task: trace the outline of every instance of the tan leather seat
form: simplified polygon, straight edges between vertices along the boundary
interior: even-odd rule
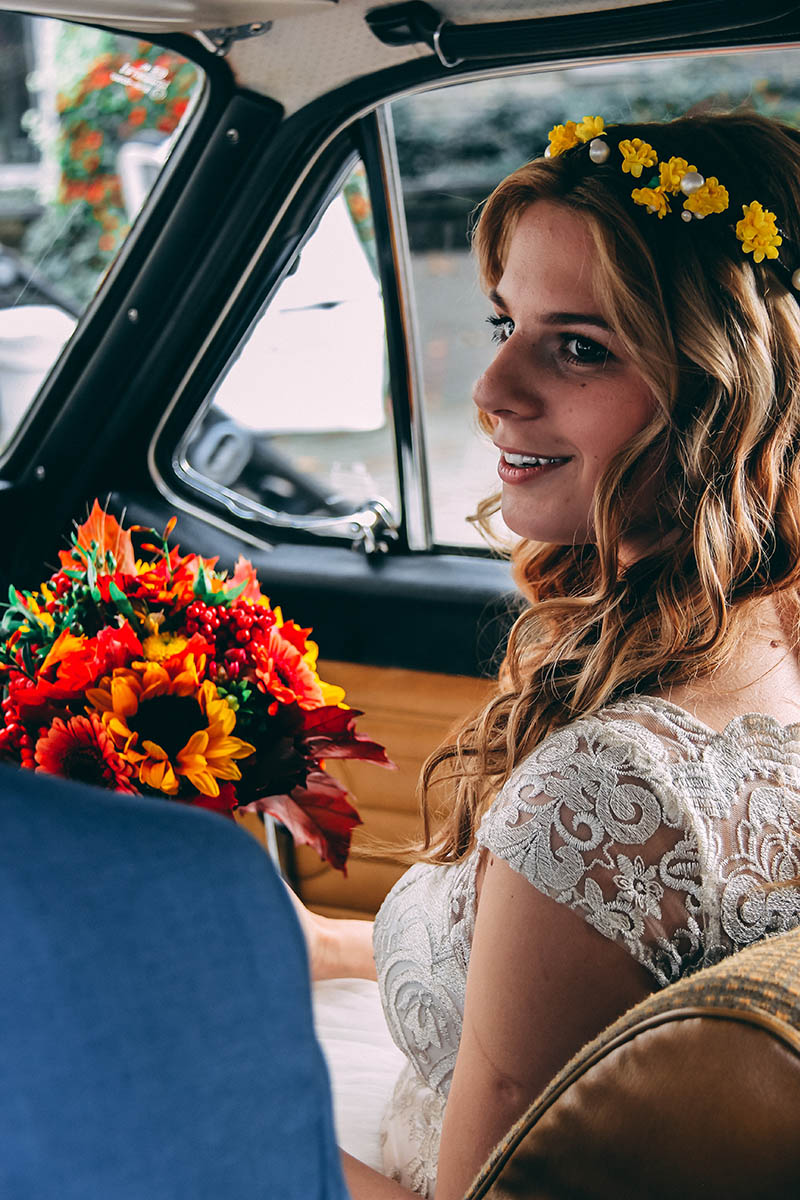
[[[494,1152],[472,1186],[467,1200],[656,1200],[667,1198],[800,1198],[800,930],[770,938],[655,994],[621,1017],[574,1057],[538,1098]]]

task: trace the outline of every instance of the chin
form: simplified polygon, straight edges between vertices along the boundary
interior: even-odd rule
[[[563,518],[548,520],[541,514],[535,517],[529,512],[520,512],[518,506],[502,504],[501,515],[506,526],[514,534],[529,541],[561,545],[584,544],[592,540],[586,521],[573,524]]]

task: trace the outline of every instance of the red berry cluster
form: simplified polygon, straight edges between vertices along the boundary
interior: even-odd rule
[[[29,769],[35,769],[34,740],[19,719],[19,714],[13,701],[7,697],[1,702],[4,724],[0,731],[0,758],[8,754],[19,758],[23,767]]]
[[[222,668],[227,679],[237,679],[251,660],[249,648],[263,642],[270,629],[275,623],[275,616],[270,608],[239,599],[233,607],[211,606],[196,599],[186,610],[186,629],[190,636],[198,632],[215,646],[217,662],[210,666],[209,671],[213,679]]]

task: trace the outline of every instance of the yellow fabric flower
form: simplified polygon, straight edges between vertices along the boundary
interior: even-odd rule
[[[555,157],[578,144],[577,127],[575,121],[569,121],[564,124],[554,126],[548,134],[549,144],[549,157]]]
[[[690,165],[685,159],[673,156],[665,162],[659,163],[659,176],[661,189],[672,194],[677,194],[680,189],[680,184],[684,175],[691,172],[697,172],[696,166]]]
[[[709,177],[701,188],[687,197],[682,207],[686,210],[704,216],[725,211],[729,205],[729,195],[727,189],[721,185],[716,177]]]
[[[600,116],[584,116],[583,120],[575,126],[575,133],[579,141],[584,143],[589,141],[604,134],[604,119]]]
[[[659,188],[637,188],[632,191],[631,195],[635,203],[646,207],[650,213],[656,213],[660,220],[670,211],[668,196]]]
[[[778,248],[783,240],[777,231],[775,214],[763,208],[759,202],[755,201],[743,206],[743,218],[736,224],[736,236],[743,244],[743,252],[753,254],[753,260],[759,264],[764,258],[773,259],[778,258]]]
[[[133,766],[140,783],[171,796],[177,795],[182,777],[200,793],[214,797],[219,795],[218,779],[237,780],[242,776],[235,760],[247,757],[256,751],[253,745],[231,735],[236,721],[235,712],[210,681],[199,682],[193,656],[189,653],[182,662],[174,660],[169,669],[156,662],[133,662],[128,668],[117,668],[96,687],[88,689],[86,695],[90,708],[100,716],[121,758]]]
[[[640,177],[644,168],[653,166],[657,160],[657,155],[652,146],[638,138],[626,139],[619,143],[619,149],[623,157],[622,169],[623,173],[630,173],[636,178]]]

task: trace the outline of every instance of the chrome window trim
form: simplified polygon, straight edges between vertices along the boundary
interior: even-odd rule
[[[377,496],[354,507],[352,512],[326,516],[296,516],[270,507],[246,496],[198,471],[188,460],[188,447],[212,404],[216,393],[216,387],[209,391],[190,421],[171,458],[173,472],[194,491],[214,498],[221,507],[244,520],[251,520],[268,529],[315,533],[349,539],[354,547],[363,547],[368,553],[385,552],[388,548],[386,539],[395,541],[398,531],[397,519],[389,502]],[[241,347],[268,308],[286,274],[313,234],[328,205],[340,191],[359,158],[356,150],[345,156],[339,172],[334,176],[314,220],[310,222],[302,240],[289,258],[286,269],[264,299],[239,342]],[[216,385],[226,376],[224,371],[217,376]],[[259,540],[257,544],[270,544]]]
[[[522,63],[500,68],[477,68],[454,77],[443,77],[400,89],[350,114],[320,144],[309,158],[260,241],[239,281],[182,377],[155,430],[148,449],[148,466],[151,477],[159,493],[179,511],[187,513],[254,546],[271,548],[273,543],[224,520],[221,515],[195,504],[171,487],[158,468],[155,450],[164,427],[232,309],[270,241],[292,205],[297,194],[323,154],[345,130],[366,116],[394,101],[421,93],[491,78],[498,79],[516,76],[626,62],[646,62],[667,58],[694,58],[800,48],[800,41],[761,43],[754,45],[679,50],[633,54],[592,55],[580,58],[561,59],[541,64]],[[266,300],[267,304],[284,278],[285,270],[277,279]]]
[[[424,424],[423,379],[413,280],[410,268],[410,252],[391,112],[387,104],[382,104],[375,110],[386,206],[391,232],[391,246],[406,349],[408,392],[409,424],[395,422],[397,451],[401,464],[402,492],[401,499],[409,550],[429,550],[433,544],[433,530]]]

